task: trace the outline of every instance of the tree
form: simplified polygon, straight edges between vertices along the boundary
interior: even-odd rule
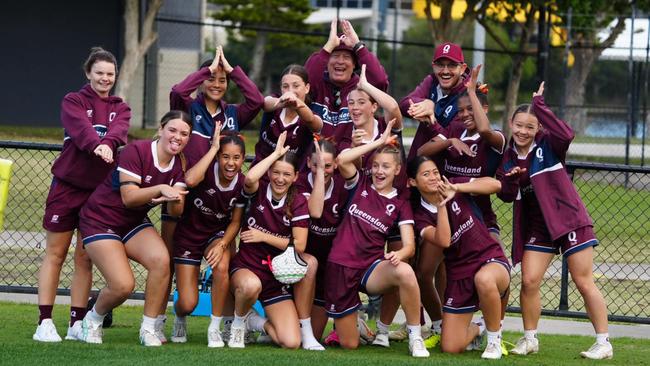
[[[425,14],[427,15],[428,24],[432,39],[436,45],[445,42],[450,42],[459,43],[477,18],[487,10],[492,1],[474,0],[466,0],[467,7],[461,18],[457,21],[452,20],[452,6],[456,0],[426,0]],[[439,19],[434,19],[433,8],[434,5],[440,7],[440,14]]]
[[[534,50],[530,46],[529,41],[535,29],[536,23],[535,18],[538,12],[540,5],[538,1],[522,1],[508,0],[506,1],[496,1],[492,2],[490,9],[479,16],[477,20],[485,29],[487,34],[493,39],[502,50],[513,53],[510,77],[506,91],[504,112],[502,120],[502,131],[507,135],[509,131],[508,121],[516,106],[525,63],[529,57],[534,54]],[[509,29],[508,38],[496,30],[497,24],[505,24]]]
[[[125,55],[121,63],[120,70],[120,76],[115,91],[115,95],[125,98],[128,94],[133,76],[137,69],[142,59],[149,49],[152,44],[156,41],[158,35],[154,28],[154,24],[155,18],[162,5],[163,0],[146,0],[146,6],[147,10],[142,24],[140,24],[140,0],[125,0],[125,8],[123,17],[125,26],[124,39]]]
[[[275,33],[266,31],[266,29],[278,29],[298,31],[308,31],[309,27],[303,21],[313,12],[309,0],[253,0],[244,2],[237,0],[209,0],[213,3],[224,6],[213,16],[216,20],[229,21],[242,27],[240,34],[249,39],[256,40],[251,53],[249,52],[250,67],[249,76],[258,86],[265,86],[264,89],[268,89],[268,83],[263,72],[268,50],[280,46],[294,46],[302,43],[304,37],[297,35]],[[229,29],[229,38],[236,38],[233,31]],[[245,28],[257,28],[261,30],[249,30]]]
[[[617,38],[625,28],[625,19],[630,16],[630,11],[633,4],[640,10],[650,10],[650,1],[646,0],[641,1],[627,0],[594,0],[590,1],[572,0],[558,0],[557,7],[562,16],[562,24],[567,27],[569,19],[567,14],[570,8],[572,13],[571,22],[570,46],[574,59],[574,64],[570,67],[566,82],[567,88],[564,96],[567,107],[564,118],[571,123],[576,133],[583,134],[587,126],[587,110],[582,107],[585,101],[586,82],[595,62],[606,48],[611,47]],[[608,29],[608,33],[605,39],[599,40],[598,36],[600,32]],[[615,24],[611,28],[609,24]]]

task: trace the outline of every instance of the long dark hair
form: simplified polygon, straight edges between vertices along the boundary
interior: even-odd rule
[[[301,78],[306,85],[309,84],[309,80],[308,73],[304,66],[297,64],[290,64],[285,68],[281,74],[280,78],[281,78],[288,74],[295,75]],[[309,93],[306,93],[304,103],[308,105],[311,104],[311,98]]]
[[[285,214],[290,221],[293,217],[291,207],[296,195],[296,189],[293,183],[288,190],[285,203]],[[282,161],[291,164],[294,169],[294,172],[297,174],[300,167],[300,161],[298,156],[294,152],[287,151],[284,155],[275,161]]]
[[[435,163],[432,159],[425,155],[419,155],[410,161],[407,165],[407,174],[408,178],[412,179],[416,179],[417,174],[420,167],[424,162],[430,161],[435,164]],[[410,198],[411,207],[417,207],[421,199],[421,195],[417,187],[413,186],[410,189]]]

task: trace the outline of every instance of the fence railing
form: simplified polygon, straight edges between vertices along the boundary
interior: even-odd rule
[[[594,266],[595,281],[605,297],[612,320],[650,324],[650,168],[620,165],[570,162],[566,165],[594,222],[594,230],[601,244],[595,249]],[[45,202],[51,180],[51,165],[62,145],[0,141],[0,157],[14,161],[14,166],[8,203],[5,212],[4,230],[0,231],[0,292],[19,292],[36,293],[38,270],[44,255],[45,236],[42,223]],[[542,313],[557,316],[586,317],[583,299],[569,277],[566,265],[558,255],[546,273],[541,289]],[[512,235],[512,207],[493,198],[501,229],[502,239],[509,251]],[[521,277],[520,266],[512,272],[510,311],[518,311]],[[73,267],[72,255],[68,255],[61,272],[59,293],[68,294]],[[135,298],[142,298],[146,274],[142,267],[134,265],[136,280]],[[93,288],[103,287],[101,275],[95,271]],[[150,213],[150,218],[158,227],[160,214],[157,208]]]

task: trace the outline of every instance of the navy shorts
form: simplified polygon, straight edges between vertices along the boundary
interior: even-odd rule
[[[592,226],[586,226],[570,232],[554,241],[550,237],[549,231],[542,232],[541,230],[533,231],[529,236],[524,246],[524,250],[528,250],[556,254],[562,254],[566,257],[589,247],[598,245],[598,241],[595,236]]]
[[[84,190],[57,179],[53,178],[47,198],[45,212],[43,218],[43,228],[48,231],[53,232],[67,232],[79,227],[79,216],[81,209],[94,190]]]
[[[325,309],[328,315],[333,318],[341,318],[356,311],[361,305],[361,300],[359,296],[359,292],[366,292],[365,286],[372,272],[382,260],[379,259],[374,262],[366,269],[360,269],[348,267],[331,262],[327,262],[325,275],[327,279],[325,290]]]

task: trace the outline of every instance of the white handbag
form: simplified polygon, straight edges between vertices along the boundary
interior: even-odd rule
[[[293,284],[300,281],[305,275],[308,269],[308,264],[303,260],[295,249],[292,238],[290,241],[284,252],[274,257],[271,262],[271,270],[275,278],[280,282],[284,284]]]

